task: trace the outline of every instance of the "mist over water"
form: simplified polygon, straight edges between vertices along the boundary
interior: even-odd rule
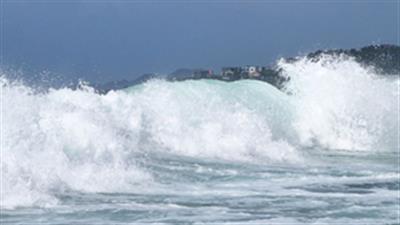
[[[50,222],[54,223],[135,222],[245,222],[271,223],[275,222],[298,223],[395,223],[398,218],[397,212],[400,199],[398,195],[399,109],[400,84],[398,75],[382,76],[346,57],[324,56],[317,61],[311,61],[305,58],[290,63],[282,60],[277,65],[290,80],[281,91],[261,81],[243,80],[229,83],[213,80],[174,82],[154,79],[143,84],[101,95],[88,86],[75,90],[65,88],[39,92],[23,84],[6,79],[6,73],[1,80],[3,105],[1,171],[1,194],[2,222]]]

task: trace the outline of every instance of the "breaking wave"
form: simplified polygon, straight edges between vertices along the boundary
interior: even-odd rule
[[[318,61],[303,58],[294,63],[286,63],[282,60],[278,65],[284,70],[284,75],[291,79],[285,87],[285,91],[293,94],[292,101],[296,114],[296,118],[293,124],[301,141],[302,145],[312,145],[317,143],[327,148],[350,150],[369,150],[376,149],[385,151],[389,150],[397,151],[398,145],[399,109],[400,83],[398,74],[384,76],[377,74],[372,67],[365,67],[344,55],[340,56],[322,55]]]
[[[212,80],[173,82],[155,80],[123,90],[112,91],[102,96],[89,87],[74,90],[66,88],[40,93],[22,84],[1,79],[2,112],[1,197],[1,208],[35,205],[44,206],[57,204],[57,193],[64,190],[73,190],[87,192],[127,192],[157,183],[157,179],[146,168],[146,163],[141,162],[142,156],[150,157],[155,154],[169,154],[200,159],[207,159],[261,164],[266,163],[309,163],[305,149],[318,147],[322,151],[348,150],[369,152],[398,150],[399,105],[399,76],[382,76],[374,73],[372,68],[366,68],[349,59],[325,56],[318,61],[311,61],[305,58],[293,63],[281,61],[277,64],[290,79],[282,91],[266,83],[252,80],[245,80],[229,83]]]

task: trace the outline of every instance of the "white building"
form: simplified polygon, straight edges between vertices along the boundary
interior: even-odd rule
[[[262,67],[258,66],[249,65],[242,67],[242,71],[247,74],[251,77],[255,77],[259,76],[262,70]]]

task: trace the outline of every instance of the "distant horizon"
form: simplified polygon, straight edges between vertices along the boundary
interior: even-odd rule
[[[383,46],[387,45],[400,47],[400,45],[396,44],[387,43],[383,43],[377,44],[376,43],[372,44],[358,47],[344,48],[333,48],[317,49],[307,52],[303,52],[296,55],[288,56],[281,56],[272,61],[265,64],[256,64],[252,63],[232,65],[223,65],[217,68],[205,67],[179,67],[174,69],[170,71],[162,72],[158,71],[154,71],[144,72],[140,74],[136,74],[133,76],[128,76],[117,79],[105,80],[101,81],[97,80],[92,81],[84,79],[80,77],[73,79],[69,80],[64,78],[62,74],[55,72],[47,70],[39,71],[32,71],[26,70],[22,67],[19,68],[5,67],[6,70],[16,71],[20,74],[17,78],[24,78],[25,72],[29,75],[33,75],[38,78],[43,75],[45,76],[41,78],[47,79],[49,75],[51,76],[55,76],[55,79],[59,78],[63,79],[60,84],[83,81],[88,82],[95,85],[121,81],[132,81],[140,78],[146,75],[159,75],[160,77],[167,76],[179,70],[194,70],[209,69],[216,73],[221,72],[224,67],[239,67],[252,65],[253,66],[272,66],[279,60],[284,58],[288,58],[301,57],[313,52],[321,50],[323,51],[327,50],[350,49],[359,49],[370,46]],[[51,81],[50,79],[45,81]]]
[[[45,2],[20,2],[2,1],[2,48],[3,62],[2,67],[25,71],[24,77],[37,76],[42,73],[54,79],[58,77],[67,81],[80,79],[95,83],[101,83],[126,79],[134,79],[146,73],[168,74],[180,68],[204,68],[216,71],[225,66],[242,65],[270,65],[283,57],[294,57],[321,49],[358,48],[376,44],[389,44],[398,45],[397,28],[399,24],[397,12],[398,5],[397,1],[367,2],[319,2],[299,4],[288,2],[220,2],[214,3],[205,1],[195,3],[168,1],[163,4],[136,2],[102,2],[94,4],[87,1],[66,2],[57,4]]]

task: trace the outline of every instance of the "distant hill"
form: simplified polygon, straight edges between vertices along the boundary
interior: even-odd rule
[[[123,80],[108,82],[109,83],[95,85],[95,89],[99,92],[102,93],[106,93],[111,90],[115,90],[127,88],[131,86],[143,83],[151,79],[155,78],[159,78],[160,77],[156,74],[148,73],[150,74],[145,74],[133,80]]]
[[[323,50],[319,50],[315,52],[307,54],[307,57],[317,61],[322,54],[337,55],[344,54],[355,58],[355,60],[361,64],[365,65],[372,66],[382,74],[400,74],[400,46],[392,45],[372,45],[357,49],[345,49]]]
[[[167,77],[168,80],[180,80],[187,79],[192,77],[195,71],[195,69],[180,68],[169,74]]]
[[[320,50],[307,54],[306,57],[314,61],[320,60],[321,56],[325,54],[332,55],[346,55],[354,58],[358,62],[363,65],[372,66],[381,74],[392,75],[396,75],[400,74],[400,46],[384,44],[386,45],[372,45],[357,49],[342,49]],[[234,81],[242,78],[236,78],[227,80],[217,76],[213,76],[213,78],[207,77],[196,77],[193,75],[195,71],[200,69],[193,69],[181,68],[183,69],[178,69],[165,77],[161,77],[155,74],[145,74],[133,80],[124,80],[111,82],[104,84],[94,86],[101,93],[105,93],[110,90],[114,90],[126,88],[130,86],[142,83],[153,78],[164,78],[171,81],[180,81],[190,79],[201,79],[205,78],[210,79],[215,79],[227,81]],[[287,79],[281,76],[281,71],[275,67],[270,67],[262,72],[260,77],[250,78],[267,82],[279,88],[281,88]],[[287,61],[295,61],[299,58],[287,58]]]

